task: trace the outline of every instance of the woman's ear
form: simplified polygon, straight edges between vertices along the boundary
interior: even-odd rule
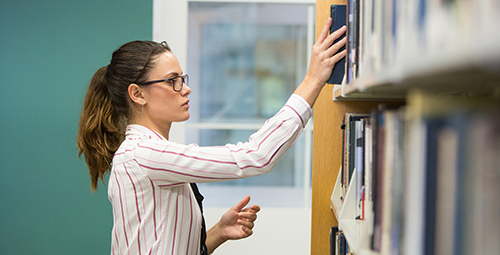
[[[136,84],[132,83],[133,84],[130,84],[128,88],[128,92],[129,96],[132,101],[133,102],[138,104],[139,105],[144,105],[145,103],[145,99],[142,88]]]

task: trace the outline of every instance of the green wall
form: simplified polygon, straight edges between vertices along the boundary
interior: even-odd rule
[[[76,136],[83,98],[92,75],[100,67],[108,64],[113,51],[128,40],[152,40],[152,1],[114,0],[92,0],[78,1],[56,0],[12,0],[0,2],[0,219],[0,255],[19,254],[110,254],[112,213],[105,186],[101,184],[97,193],[91,194],[88,173],[84,160],[79,158],[76,149]]]

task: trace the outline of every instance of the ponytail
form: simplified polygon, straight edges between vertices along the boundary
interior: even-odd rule
[[[124,124],[125,126],[124,116],[114,111],[112,101],[109,95],[106,82],[106,67],[102,67],[96,72],[91,81],[86,95],[84,101],[84,105],[80,120],[77,141],[77,145],[79,149],[79,157],[83,153],[87,164],[89,168],[89,173],[91,181],[91,190],[96,192],[99,178],[104,184],[104,174],[110,171],[113,156],[123,140],[124,136]]]
[[[92,191],[97,190],[98,180],[104,181],[104,175],[110,171],[113,157],[124,138],[124,132],[127,119],[131,113],[128,92],[129,85],[133,83],[140,84],[146,80],[151,70],[154,66],[156,57],[163,52],[171,50],[166,42],[158,43],[150,41],[133,41],[123,45],[113,53],[110,64],[106,67],[102,67],[94,74],[85,97],[83,110],[80,119],[77,141],[80,157],[83,153],[88,166]]]

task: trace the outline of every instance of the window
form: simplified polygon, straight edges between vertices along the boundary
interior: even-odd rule
[[[244,141],[263,124],[266,119],[273,116],[280,109],[302,80],[307,70],[309,51],[313,41],[311,33],[314,14],[312,5],[298,4],[243,3],[202,2],[189,2],[188,11],[188,26],[187,71],[190,75],[191,99],[191,118],[185,125],[186,143],[195,143],[201,146],[210,145],[220,145]],[[203,203],[208,207],[233,206],[225,203],[227,196],[234,195],[239,199],[250,193],[255,201],[262,206],[293,207],[309,206],[312,119],[298,141],[281,159],[270,174],[238,180],[199,185],[207,199]]]

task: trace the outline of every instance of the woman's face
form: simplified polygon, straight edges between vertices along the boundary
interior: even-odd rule
[[[160,125],[175,122],[185,121],[190,118],[189,107],[189,102],[188,95],[191,93],[191,89],[184,83],[182,90],[178,92],[175,92],[170,82],[159,82],[144,87],[144,96],[146,103],[143,109],[143,115],[151,121]],[[171,78],[183,74],[177,58],[172,53],[167,51],[159,55],[156,60],[156,64],[149,74],[148,81]]]

